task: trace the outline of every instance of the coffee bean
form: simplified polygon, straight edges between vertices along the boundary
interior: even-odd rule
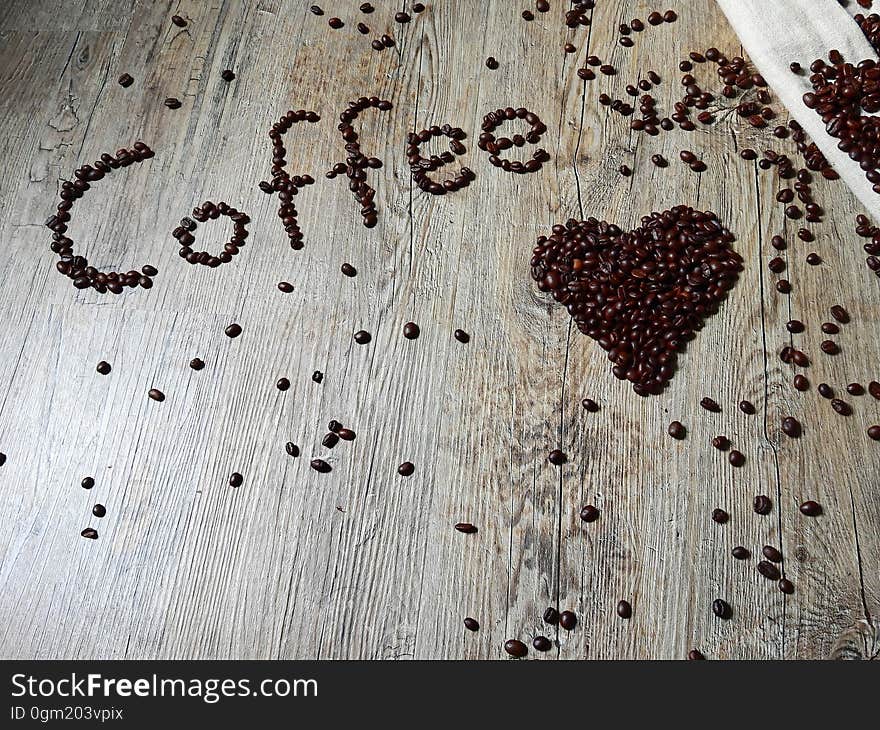
[[[189,364],[190,368],[194,370],[198,371],[202,370],[205,366],[205,362],[197,357],[191,360]]]
[[[396,22],[402,24],[408,23],[411,21],[411,17],[407,13],[403,12],[397,12],[394,17]]]
[[[425,5],[422,3],[418,2],[413,4],[412,8],[413,12],[418,13],[422,13],[425,9]],[[549,9],[549,4],[548,7]]]
[[[173,15],[171,18],[173,24],[177,26],[182,28],[187,26],[187,21],[179,15]]]
[[[362,330],[355,333],[353,337],[354,341],[358,344],[363,345],[368,344],[371,340],[371,336],[367,331]]]
[[[575,613],[571,611],[564,611],[560,614],[559,623],[562,628],[568,631],[572,630],[576,627],[577,621]]]
[[[384,47],[390,48],[395,46],[395,40],[389,35],[385,34],[381,36],[380,40]]]
[[[475,632],[479,630],[480,626],[477,620],[467,616],[464,620],[464,626],[470,631]]]
[[[562,451],[558,449],[555,449],[550,452],[548,456],[548,460],[552,464],[557,466],[561,466],[567,462],[567,455]]]
[[[837,335],[840,331],[839,325],[830,322],[826,322],[821,325],[821,329],[824,334],[833,335]]]
[[[112,368],[110,364],[105,361],[101,361],[97,364],[96,369],[99,374],[106,375],[110,373]]]
[[[722,599],[718,598],[713,601],[712,608],[713,613],[718,617],[726,620],[731,618],[732,614],[732,610],[728,603]]]
[[[833,318],[842,324],[846,324],[850,322],[850,317],[846,309],[839,305],[833,305],[830,310]]]
[[[457,328],[454,332],[455,339],[461,343],[468,343],[470,340],[470,336],[466,331]]]
[[[534,648],[538,651],[545,652],[551,650],[553,646],[551,640],[546,637],[542,636],[537,636],[533,639],[532,643]]]
[[[802,433],[802,428],[800,422],[795,418],[790,416],[784,418],[782,421],[782,431],[788,436],[792,438],[799,438]]]
[[[809,381],[804,375],[799,374],[794,376],[793,381],[794,388],[802,392],[809,390]],[[785,427],[785,422],[783,422],[783,430]]]
[[[617,613],[620,618],[627,619],[631,618],[632,614],[632,609],[631,605],[628,601],[624,600],[620,600],[618,604],[616,609]]]
[[[751,402],[746,400],[742,400],[739,404],[739,409],[744,413],[748,415],[753,415],[757,412],[754,406]]]
[[[728,456],[728,460],[731,465],[735,467],[741,467],[745,462],[745,457],[740,451],[736,450],[732,450]]]
[[[599,409],[599,405],[593,400],[588,398],[584,398],[581,402],[583,408],[589,412],[597,412]]]
[[[662,155],[658,154],[654,154],[651,158],[652,163],[657,167],[664,168],[668,166],[668,162]]]
[[[740,560],[745,560],[749,559],[751,555],[749,550],[742,546],[738,546],[733,548],[732,553],[731,553],[734,558]]]
[[[767,561],[760,561],[757,565],[758,572],[764,577],[770,580],[778,580],[781,576],[779,569],[772,563]]]
[[[323,437],[322,441],[322,445],[326,448],[332,449],[339,442],[340,438],[335,432],[330,431]]]
[[[315,370],[312,375],[311,378],[314,382],[319,384],[323,381],[324,375],[321,371]]]
[[[341,267],[341,271],[345,276],[350,277],[355,277],[357,273],[356,269],[351,264],[347,263],[343,263]]]
[[[310,461],[310,467],[314,470],[320,473],[327,473],[331,471],[331,466],[325,461],[321,459],[315,458]]]
[[[93,540],[98,538],[98,534],[96,530],[92,528],[87,528],[81,531],[81,536],[88,539],[93,539]]]
[[[293,285],[288,282],[282,281],[277,284],[277,288],[284,293],[291,293],[294,289]]]
[[[515,639],[510,639],[505,642],[504,647],[505,652],[511,656],[517,658],[522,658],[526,656],[528,652],[526,645],[520,641]]]
[[[672,421],[669,425],[667,429],[667,434],[676,439],[684,439],[686,435],[686,430],[684,426],[678,421]]]
[[[764,495],[756,495],[753,500],[753,508],[754,512],[760,515],[768,515],[772,509],[772,502],[768,496]]]
[[[779,590],[785,594],[793,594],[795,589],[794,584],[786,578],[781,578],[778,583]]]
[[[224,331],[226,335],[231,338],[236,338],[241,334],[242,330],[241,326],[236,323],[233,323],[226,327]]]
[[[106,508],[103,504],[97,503],[92,507],[92,513],[95,517],[102,518],[106,515]]]
[[[123,74],[119,76],[118,81],[119,85],[125,88],[129,87],[134,81],[133,77],[127,73],[123,73]]]
[[[230,475],[229,480],[229,485],[234,488],[240,487],[243,483],[243,476],[239,473],[235,472]]]
[[[160,402],[164,401],[165,396],[160,390],[153,388],[148,391],[148,396],[155,401]]]
[[[222,80],[227,81],[225,82],[230,82],[235,79],[235,73],[230,69],[224,69],[220,75]]]
[[[488,56],[485,62],[486,67],[491,70],[495,70],[499,68],[499,64],[497,60],[492,56]]]
[[[781,279],[777,281],[775,287],[777,291],[783,294],[787,294],[791,292],[792,288],[790,282],[785,279]]]
[[[809,500],[802,503],[799,508],[800,512],[806,516],[815,517],[822,514],[822,507],[816,502],[812,500]]]
[[[403,334],[406,339],[413,340],[419,337],[420,333],[420,328],[415,322],[409,322],[404,325]]]
[[[880,401],[880,382],[876,381],[871,381],[868,386],[868,391],[871,396]]]
[[[700,402],[700,406],[706,410],[713,412],[721,412],[721,407],[717,402],[712,399],[708,397],[704,397]]]
[[[328,22],[329,27],[333,29],[340,29],[344,26],[344,22],[340,18],[336,17],[331,17]]]
[[[822,260],[820,256],[816,252],[812,252],[806,256],[806,261],[809,265],[814,266],[821,264]]]
[[[182,105],[181,101],[174,97],[168,97],[163,102],[166,107],[170,109],[179,109]]]
[[[834,399],[834,391],[828,384],[824,383],[820,383],[817,387],[817,391],[823,398],[830,399]]]
[[[81,484],[82,488],[89,490],[93,488],[95,484],[94,478],[90,476],[82,478]]]
[[[556,608],[552,607],[548,607],[545,611],[543,615],[543,621],[548,624],[554,625],[559,622],[559,613]]]
[[[840,348],[834,341],[830,340],[823,340],[820,345],[820,349],[825,353],[831,355],[835,355],[840,352]]]
[[[359,6],[360,11],[366,14],[372,13],[375,10],[371,3],[365,2]]]
[[[712,446],[718,450],[725,451],[729,449],[731,444],[730,440],[724,435],[720,435],[713,438],[711,442]]]
[[[851,415],[852,411],[851,406],[847,403],[839,399],[835,398],[831,402],[832,409],[838,414],[843,416],[847,416]]]
[[[535,20],[534,19],[534,15],[531,11],[527,10],[523,10],[521,14],[521,16],[524,20],[529,21]]]
[[[769,545],[765,545],[762,549],[762,554],[769,560],[774,563],[778,563],[782,562],[783,557],[780,551],[774,547]]]
[[[404,462],[399,466],[397,470],[399,475],[406,477],[411,476],[414,472],[414,465],[409,462]]]
[[[352,441],[356,439],[356,434],[353,430],[346,428],[340,428],[338,431],[338,435],[340,439],[347,441]]]
[[[729,519],[729,514],[724,510],[720,508],[717,508],[713,510],[711,517],[713,521],[719,524],[725,524]]]
[[[869,438],[876,441],[880,441],[880,425],[871,425],[867,430],[867,434]]]
[[[695,649],[689,651],[687,656],[688,660],[705,660],[706,658],[699,650]]]
[[[290,387],[290,382],[288,378],[282,377],[276,383],[276,388],[281,391],[287,391]]]
[[[668,23],[672,23],[676,21],[678,17],[676,12],[672,10],[667,10],[663,15],[664,22]]]
[[[464,522],[454,524],[454,529],[460,533],[469,534],[474,534],[478,532],[478,528],[472,524]]]
[[[600,517],[600,512],[594,505],[587,505],[582,507],[579,513],[580,519],[588,523],[596,521]]]

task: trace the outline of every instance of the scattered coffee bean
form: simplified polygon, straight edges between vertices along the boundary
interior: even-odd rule
[[[859,383],[854,382],[850,383],[846,386],[846,390],[849,395],[856,396],[860,396],[865,394],[865,388]]]
[[[98,534],[96,530],[92,528],[87,528],[81,531],[81,536],[88,539],[93,539],[93,540],[98,538]]]
[[[732,610],[729,604],[722,599],[718,598],[713,601],[712,608],[713,613],[718,617],[726,620],[731,618],[732,614]]]
[[[600,512],[594,505],[587,505],[582,507],[579,513],[580,519],[585,522],[590,523],[595,521],[600,517]]]
[[[532,643],[534,648],[538,651],[545,652],[551,650],[553,646],[551,640],[546,637],[538,635],[534,638]]]
[[[837,335],[840,331],[839,325],[830,322],[826,322],[821,325],[821,329],[824,334],[833,335]]]
[[[724,510],[720,508],[717,508],[713,510],[711,517],[713,521],[719,524],[725,524],[729,519],[729,514]]]
[[[851,415],[852,411],[851,406],[844,401],[836,398],[833,398],[831,402],[832,409],[838,414],[842,416],[847,416]]]
[[[420,328],[415,322],[409,322],[404,325],[403,334],[406,339],[413,340],[418,338],[420,334]]]
[[[876,399],[880,401],[880,382],[876,381],[871,381],[868,386],[868,391],[871,396]]]
[[[548,624],[554,625],[559,622],[559,613],[556,608],[552,607],[548,607],[545,611],[543,615],[543,621]]]
[[[172,23],[177,26],[182,28],[187,26],[187,22],[184,18],[179,15],[173,15],[171,18]]]
[[[555,449],[550,452],[548,456],[548,460],[552,464],[556,466],[561,466],[567,462],[567,455],[562,451],[558,449]]]
[[[241,334],[242,330],[241,326],[234,322],[225,328],[224,332],[228,337],[232,338],[236,338]]]
[[[871,425],[867,430],[867,434],[869,438],[875,441],[880,441],[880,425]]]
[[[788,436],[792,438],[799,438],[802,433],[802,428],[800,422],[795,418],[790,416],[784,418],[782,422],[782,431]]]
[[[276,388],[281,391],[287,391],[290,387],[290,382],[288,378],[282,376],[276,383]]]
[[[354,341],[358,344],[363,345],[368,344],[371,340],[371,336],[367,331],[362,330],[355,333],[353,337]]]
[[[355,277],[357,273],[355,267],[348,263],[343,263],[341,267],[341,271],[345,276],[350,277]]]
[[[758,495],[754,497],[753,504],[753,508],[754,512],[760,515],[766,515],[770,513],[772,509],[772,502],[768,496],[764,495]]]
[[[182,105],[181,101],[174,97],[168,97],[163,102],[166,107],[170,109],[179,109]]]
[[[323,437],[322,442],[322,446],[332,449],[336,446],[340,439],[337,433],[330,431]]]
[[[627,619],[631,618],[632,614],[632,606],[628,601],[624,600],[620,600],[618,604],[616,609],[617,613],[620,618]]]
[[[764,561],[760,561],[756,566],[758,571],[761,575],[769,580],[779,580],[781,576],[779,569],[772,563],[766,560]]]
[[[728,456],[728,460],[731,465],[735,467],[739,467],[743,466],[746,460],[744,455],[740,451],[736,450],[732,450]]]
[[[99,374],[106,375],[110,373],[112,368],[110,364],[105,361],[101,361],[97,364],[96,369]]]
[[[717,449],[722,451],[726,451],[730,448],[731,442],[725,435],[720,435],[713,438],[711,442],[712,446]]]
[[[127,73],[123,73],[123,74],[119,76],[118,81],[119,85],[125,88],[131,86],[134,80],[132,76]]]
[[[712,399],[708,397],[704,397],[700,402],[700,406],[706,410],[713,412],[721,412],[721,407],[717,402]]]
[[[781,552],[774,547],[769,545],[765,545],[762,549],[762,555],[769,560],[774,563],[778,563],[782,562],[783,557]]]
[[[705,660],[706,658],[698,649],[693,649],[689,651],[687,656],[688,660]]]
[[[229,82],[233,81],[236,77],[234,72],[230,69],[226,69],[221,72],[220,76],[224,81]]]
[[[470,335],[464,331],[460,329],[456,329],[454,332],[454,336],[456,340],[462,343],[468,343],[470,340]]]
[[[850,317],[846,309],[839,305],[832,306],[830,311],[834,319],[842,324],[846,324],[850,322]]]
[[[464,626],[470,631],[475,632],[479,630],[480,626],[477,620],[467,616],[464,620]]]
[[[786,578],[781,578],[778,583],[779,590],[785,594],[793,594],[795,589],[794,584]]]
[[[527,646],[520,641],[515,639],[510,639],[505,642],[504,647],[505,652],[511,656],[517,658],[524,658],[528,653]]]
[[[486,67],[491,70],[495,70],[499,68],[499,64],[497,60],[492,56],[488,56],[485,62]]]
[[[750,552],[746,547],[738,546],[734,547],[731,553],[734,558],[738,560],[748,560],[751,556]]]
[[[283,293],[290,293],[294,291],[294,287],[291,283],[284,281],[277,283],[277,288]]]
[[[93,488],[95,484],[95,481],[93,477],[88,476],[82,479],[81,484],[82,488],[89,490]]]
[[[834,392],[832,388],[826,383],[820,383],[817,387],[817,391],[823,398],[830,399],[834,399]]]
[[[684,439],[686,435],[686,430],[684,426],[678,421],[672,421],[669,425],[667,429],[667,433],[672,437],[676,439]]]
[[[800,512],[806,516],[815,517],[822,514],[822,507],[816,502],[812,500],[809,500],[802,503],[799,508]]]
[[[804,375],[799,374],[794,376],[793,381],[794,388],[802,392],[809,390],[809,381]],[[785,422],[783,422],[783,430],[785,427]]]
[[[310,461],[310,467],[314,470],[320,473],[327,473],[331,471],[331,466],[325,461],[321,459],[315,458]]]
[[[328,22],[329,27],[333,29],[340,29],[344,26],[344,22],[340,18],[336,17],[331,17]]]
[[[755,406],[751,402],[747,400],[742,400],[739,404],[740,411],[748,415],[754,415],[756,412]]]
[[[465,534],[474,534],[478,532],[477,527],[470,523],[461,522],[454,525],[454,529],[459,532]]]
[[[106,515],[106,508],[103,504],[97,503],[92,507],[92,513],[95,517],[102,518]]]
[[[823,340],[820,345],[820,349],[825,353],[831,355],[835,355],[839,353],[840,349],[838,345],[832,340]]]
[[[584,398],[581,402],[583,408],[589,412],[597,412],[599,409],[599,405],[593,400],[588,398]]]
[[[324,375],[321,371],[315,370],[312,375],[311,378],[314,382],[319,384],[323,381]]]
[[[399,466],[397,470],[399,475],[406,477],[411,476],[414,472],[415,469],[413,464],[409,462],[404,462]]]
[[[229,480],[229,486],[236,488],[240,487],[243,483],[243,476],[239,473],[235,472],[230,475]]]
[[[564,611],[560,614],[559,623],[562,628],[568,631],[572,630],[576,627],[577,621],[575,613],[571,611]]]
[[[165,395],[158,389],[153,388],[148,391],[148,396],[155,401],[160,402],[164,401]]]

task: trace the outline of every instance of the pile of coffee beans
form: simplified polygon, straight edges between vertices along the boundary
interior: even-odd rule
[[[551,235],[539,237],[531,259],[531,273],[541,291],[550,292],[570,313],[579,329],[599,343],[614,364],[612,371],[616,378],[630,380],[636,393],[643,396],[660,393],[675,371],[677,355],[713,313],[736,281],[742,268],[741,257],[729,247],[734,238],[712,212],[700,212],[684,205],[644,217],[641,226],[628,233],[613,224],[593,218],[554,226]]]
[[[498,153],[513,147],[521,147],[527,144],[538,144],[547,128],[536,114],[523,107],[515,108],[507,107],[498,109],[485,115],[482,125],[482,132],[478,141],[479,148],[490,153],[489,162],[495,166],[509,172],[523,174],[537,172],[550,157],[546,150],[539,148],[528,162],[514,161],[499,158]],[[502,137],[497,139],[493,133],[500,125],[516,119],[524,120],[531,128],[525,136],[516,133],[512,138]]]
[[[157,270],[151,265],[144,266],[141,271],[131,270],[125,273],[103,272],[90,265],[86,257],[74,254],[74,242],[66,235],[73,205],[91,187],[91,183],[99,181],[112,171],[153,157],[154,153],[144,142],[136,141],[131,149],[120,148],[114,156],[104,152],[93,165],[85,164],[74,171],[75,180],[61,182],[60,199],[55,213],[46,220],[45,224],[53,233],[50,249],[60,257],[55,266],[59,272],[72,280],[73,286],[79,289],[93,288],[100,293],[110,292],[116,294],[122,293],[126,287],[131,288],[140,287],[148,289],[152,287]]]
[[[192,218],[185,217],[180,221],[180,225],[173,230],[172,235],[180,244],[179,255],[191,264],[202,264],[213,268],[231,261],[233,256],[238,254],[248,235],[246,225],[250,220],[249,216],[222,201],[216,205],[210,201],[206,201],[192,210]],[[233,222],[233,233],[229,241],[224,245],[224,249],[219,255],[215,256],[206,251],[196,252],[191,248],[195,240],[193,233],[197,226],[196,221],[203,222],[219,218],[221,215],[229,217]]]
[[[437,170],[454,161],[456,155],[462,155],[467,151],[461,140],[466,138],[465,132],[460,128],[445,124],[441,126],[434,125],[426,129],[408,134],[406,153],[412,176],[418,187],[424,191],[436,195],[442,195],[448,192],[454,192],[469,185],[476,176],[470,168],[463,166],[455,177],[445,180],[441,183],[431,179],[429,173]],[[420,145],[435,137],[444,136],[450,138],[450,150],[426,159],[421,155]]]

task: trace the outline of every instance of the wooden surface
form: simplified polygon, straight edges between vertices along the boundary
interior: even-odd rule
[[[709,129],[641,136],[596,101],[655,68],[665,80],[655,93],[665,109],[681,94],[677,63],[689,51],[715,45],[730,56],[741,52],[736,38],[711,0],[668,3],[682,15],[678,23],[645,30],[631,50],[617,45],[617,25],[658,8],[638,0],[601,0],[590,29],[566,30],[560,1],[530,24],[511,0],[436,0],[408,26],[391,21],[399,5],[376,0],[377,12],[362,17],[355,1],[323,0],[324,18],[309,14],[307,0],[196,1],[8,0],[0,8],[0,226],[5,253],[0,272],[0,403],[0,518],[0,654],[8,658],[504,658],[503,640],[548,634],[557,646],[539,658],[683,658],[695,647],[711,658],[793,659],[877,653],[873,623],[880,612],[880,448],[864,431],[880,419],[880,403],[867,396],[849,398],[855,413],[842,419],[814,392],[816,383],[880,380],[879,289],[852,230],[857,204],[841,183],[815,183],[815,196],[829,212],[812,245],[799,242],[773,197],[781,181],[735,155],[745,145],[794,153],[793,145],[743,127],[730,113]],[[714,210],[736,235],[746,268],[727,302],[680,358],[680,370],[664,394],[644,400],[612,377],[608,360],[530,280],[528,262],[535,238],[556,222],[593,215],[630,227],[643,214],[681,203]],[[138,139],[154,147],[156,158],[108,176],[75,205],[70,235],[93,263],[123,271],[149,263],[160,269],[153,288],[114,296],[74,290],[56,271],[43,221],[54,209],[60,182],[81,165]],[[204,199],[224,200],[252,215],[249,243],[234,263],[212,270],[183,263],[169,234],[179,218]],[[452,196],[432,197],[413,187],[404,154],[406,132],[444,122],[464,128],[474,184]],[[543,145],[554,158],[538,175],[514,176],[493,168],[475,144],[483,114],[506,105],[530,107],[547,123]],[[380,213],[379,226],[365,230],[344,178],[328,182],[322,173],[344,156],[336,118],[349,100],[372,93],[394,101],[391,113],[363,115],[360,142],[386,165],[371,173]],[[286,136],[290,171],[318,179],[296,199],[307,247],[291,251],[275,214],[277,201],[255,188],[270,173],[269,125],[291,107],[316,110],[322,123],[297,126]],[[763,544],[779,545],[796,592],[787,597],[754,568]],[[791,340],[811,355],[811,392],[799,394],[775,352]],[[819,325],[838,302],[853,315],[839,337],[840,356],[821,355]],[[774,291],[769,238],[785,234],[791,296]],[[617,65],[619,75],[584,84],[575,73],[592,52]],[[357,430],[357,440],[328,451],[319,445],[330,418]],[[577,612],[577,629],[558,632],[540,619],[547,605]],[[738,470],[708,442],[722,432],[748,457]],[[224,221],[199,226],[197,238],[214,251],[229,234]],[[697,175],[677,161],[683,147],[700,153],[709,170]],[[775,510],[763,518],[750,509],[754,494],[771,495]],[[397,47],[377,54],[368,42],[382,31],[395,35]],[[784,414],[803,421],[803,439],[780,434]],[[822,503],[824,515],[806,519],[796,507],[807,498]],[[722,622],[710,610],[718,596],[730,602],[735,616]],[[601,520],[586,526],[577,516],[586,502],[601,508]],[[688,426],[688,439],[675,442],[665,432],[673,418]],[[700,67],[701,84],[717,93],[714,68]],[[756,402],[759,415],[746,417],[735,406],[744,397]],[[809,326],[793,339],[783,325],[794,316]],[[570,462],[557,469],[545,457],[559,446]],[[316,474],[308,460],[322,454],[333,473]],[[400,335],[409,319],[422,326],[415,342]],[[633,603],[632,620],[616,618],[621,597]],[[699,408],[704,395],[723,405],[720,415]],[[716,506],[732,513],[726,526],[709,519]],[[754,559],[736,562],[729,551],[741,543]],[[351,341],[359,328],[374,334],[367,347]],[[475,536],[452,530],[460,520],[479,526]],[[235,341],[222,334],[232,321],[245,330]],[[343,260],[358,267],[354,280],[338,273]],[[665,170],[649,163],[658,151],[672,161]],[[416,464],[409,479],[395,472],[403,460]],[[472,334],[467,346],[452,339],[458,326]],[[481,621],[477,634],[462,628],[465,615]],[[803,261],[811,249],[826,260],[816,268]],[[580,408],[584,396],[602,405],[598,414]],[[288,439],[303,449],[297,460],[284,453]],[[326,27],[332,14],[347,21],[341,32]],[[151,386],[166,392],[163,404],[146,398]],[[160,103],[169,95],[184,101],[175,112]],[[115,83],[124,71],[136,78],[128,90]],[[97,542],[79,537],[87,525],[100,531]],[[232,471],[245,475],[242,488],[227,486]],[[108,506],[103,520],[90,515],[95,501]],[[170,24],[174,12],[190,19],[184,30]],[[94,372],[101,359],[113,363],[108,377]],[[196,355],[208,363],[201,373],[187,367]],[[286,394],[273,386],[284,375],[293,382]],[[353,26],[362,19],[374,32],[362,37]],[[295,284],[291,295],[275,289],[281,279]],[[630,179],[616,173],[623,162],[636,170]],[[483,66],[488,54],[500,60],[497,72]],[[219,79],[224,67],[238,74],[231,84]]]

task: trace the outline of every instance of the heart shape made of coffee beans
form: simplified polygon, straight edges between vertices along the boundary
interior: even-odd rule
[[[548,292],[567,309],[580,330],[598,342],[614,365],[612,371],[616,378],[630,380],[637,395],[659,394],[675,373],[678,355],[736,283],[743,260],[730,246],[735,237],[723,227],[715,214],[680,205],[664,212],[654,212],[641,219],[641,226],[625,233],[618,226],[592,218],[554,226],[551,235],[539,237],[531,261],[531,274],[541,291]]]

